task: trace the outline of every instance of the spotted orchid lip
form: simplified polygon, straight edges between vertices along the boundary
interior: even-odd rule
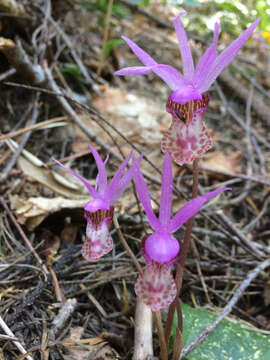
[[[83,256],[86,260],[91,262],[97,260],[112,250],[113,246],[112,238],[109,230],[112,222],[113,214],[114,210],[112,207],[108,210],[98,210],[94,212],[85,212],[85,216],[87,220],[86,237],[81,250]]]
[[[165,308],[171,304],[175,298],[177,293],[176,283],[173,278],[171,271],[171,267],[166,264],[160,264],[152,262],[147,265],[142,274],[140,274],[135,284],[135,290],[136,294],[144,303],[150,307],[152,311],[157,311],[161,309]]]

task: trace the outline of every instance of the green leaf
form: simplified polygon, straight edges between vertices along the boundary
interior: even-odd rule
[[[247,329],[240,320],[234,322],[224,319],[219,325],[199,346],[188,354],[185,358],[185,360],[266,360],[270,359],[270,336],[266,335],[254,330]],[[216,319],[217,315],[208,311],[199,309],[195,309],[185,304],[182,305],[183,319],[183,346],[185,346],[195,339],[198,335]],[[174,339],[177,322],[177,315],[175,315],[173,326],[173,334],[172,338]]]
[[[223,11],[233,13],[231,14],[237,15],[238,22],[240,20],[243,24],[243,25],[250,21],[250,16],[249,12],[247,8],[243,3],[243,2],[236,1],[232,2],[225,1],[221,2],[218,2],[218,5]]]
[[[77,66],[73,65],[70,65],[66,66],[59,66],[59,71],[63,74],[69,74],[77,78],[79,78],[83,76],[82,72],[81,71]]]
[[[104,16],[107,12],[109,2],[108,1],[108,0],[95,0],[94,2],[86,1],[78,3],[83,7],[90,11],[97,10],[104,14]],[[120,19],[121,19],[127,15],[128,11],[127,7],[124,6],[116,2],[114,2],[112,8],[112,15]]]
[[[125,43],[122,39],[114,39],[112,40],[108,40],[105,45],[104,50],[105,56],[108,57],[113,47],[117,46],[117,45]]]
[[[259,0],[256,2],[256,6],[258,14],[261,18],[260,24],[259,24],[261,29],[264,31],[270,31],[270,27],[269,14],[269,2],[268,4],[266,0]]]

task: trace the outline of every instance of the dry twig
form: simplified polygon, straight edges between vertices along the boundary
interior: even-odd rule
[[[4,321],[0,315],[0,325],[6,334],[11,338],[14,343],[14,344],[19,350],[23,355],[27,353],[27,352],[24,348],[19,341],[15,340],[15,336]],[[32,356],[28,355],[26,355],[26,358],[29,360],[33,360]]]

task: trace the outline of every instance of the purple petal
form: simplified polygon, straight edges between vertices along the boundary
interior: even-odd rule
[[[202,206],[208,201],[222,192],[228,190],[232,190],[229,188],[222,188],[208,193],[196,198],[189,201],[180,209],[172,219],[170,222],[169,227],[169,231],[172,232],[176,231],[177,229],[198,212],[199,212]]]
[[[153,229],[159,229],[160,227],[160,223],[154,213],[151,205],[151,201],[149,192],[144,178],[141,172],[139,167],[139,163],[138,159],[134,159],[134,174],[136,189],[139,198],[144,208],[146,214],[148,218],[149,222]]]
[[[203,84],[210,70],[212,65],[216,59],[216,53],[218,37],[219,37],[220,27],[218,23],[215,23],[215,27],[214,31],[213,42],[211,45],[200,59],[196,68],[195,74],[193,80],[196,85],[200,91],[200,85]]]
[[[185,84],[186,84],[186,80],[182,74],[177,70],[171,66],[163,64],[162,64],[157,65],[152,67],[152,71],[162,79],[172,90],[176,90],[177,89]]]
[[[134,53],[145,66],[144,68],[140,67],[133,67],[120,70],[115,73],[117,75],[144,75],[151,71],[155,72],[158,76],[162,78],[164,82],[174,90],[181,86],[185,81],[184,77],[174,68],[171,66],[163,64],[159,64],[148,54],[132,41],[126,37],[122,36],[122,37]],[[152,67],[152,70],[149,68]]]
[[[177,34],[179,45],[179,47],[182,59],[183,65],[183,72],[185,77],[189,80],[191,79],[194,73],[194,67],[193,60],[190,48],[188,42],[187,36],[181,21],[181,16],[185,15],[187,13],[185,12],[180,12],[174,21],[174,26]]]
[[[133,172],[132,168],[129,169],[123,177],[121,180],[121,178],[124,171],[132,155],[132,151],[128,156],[122,163],[116,172],[111,181],[105,193],[104,198],[105,198],[109,201],[111,205],[120,197],[122,193],[128,185],[131,180],[133,176]]]
[[[51,159],[54,161],[60,166],[69,172],[80,180],[87,188],[90,194],[93,198],[99,198],[99,196],[92,186],[83,178],[81,176],[74,172],[70,169],[65,166],[60,162],[57,160],[53,158]]]
[[[114,74],[116,75],[125,76],[138,76],[148,74],[149,72],[153,72],[157,75],[173,90],[174,90],[178,88],[186,82],[184,78],[180,73],[180,72],[171,66],[164,64],[157,64],[157,65],[141,67],[128,67],[115,72]]]
[[[98,176],[96,182],[98,182],[98,190],[101,195],[103,195],[105,191],[107,184],[107,176],[104,163],[100,156],[96,150],[92,145],[89,145],[89,147],[93,155],[97,165],[98,171]]]
[[[157,62],[147,53],[143,50],[141,48],[128,38],[124,36],[122,36],[122,38],[128,45],[141,62],[146,66],[150,66],[157,65]]]
[[[159,218],[160,222],[165,229],[168,224],[171,216],[172,194],[172,180],[173,182],[172,173],[172,168],[171,161],[170,157],[168,153],[166,153],[163,165],[162,173],[162,177],[161,196],[160,207]]]
[[[211,68],[207,77],[201,85],[200,87],[202,92],[206,91],[215,80],[225,67],[232,61],[246,41],[247,41],[258,24],[261,18],[257,18],[255,22],[246,30],[226,49],[219,55],[211,67]]]
[[[148,73],[153,71],[153,67],[151,66],[137,66],[133,67],[130,67],[124,68],[115,72],[114,75],[121,76],[136,76],[148,74]]]

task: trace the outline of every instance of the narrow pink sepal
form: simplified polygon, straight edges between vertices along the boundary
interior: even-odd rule
[[[254,30],[257,26],[261,18],[257,18],[249,27],[220,54],[212,65],[207,77],[204,81],[200,86],[201,93],[202,92],[206,91],[215,80],[218,76],[223,70],[235,57],[241,48],[244,44],[249,38],[252,34]]]
[[[138,58],[146,67],[131,67],[125,68],[115,72],[115,76],[116,75],[124,76],[122,75],[133,76],[144,75],[152,71],[156,73],[172,90],[175,90],[185,83],[186,81],[181,73],[171,66],[163,64],[159,64],[148,54],[132,41],[123,35],[122,37],[134,53]]]
[[[93,226],[89,219],[87,223],[86,234],[86,238],[83,244],[81,252],[83,257],[88,261],[94,261],[98,259],[106,254],[111,251],[113,247],[113,243],[112,238],[109,231],[110,223],[106,219],[97,227]]]
[[[172,303],[176,296],[177,291],[175,282],[171,273],[171,267],[166,264],[159,264],[152,262],[151,264],[147,265],[143,272],[143,274],[139,276],[135,284],[135,290],[136,294],[146,305],[150,306],[152,311],[154,312],[167,307]]]
[[[131,40],[128,38],[124,36],[122,36],[122,38],[127,44],[142,63],[146,66],[150,66],[157,65],[157,62],[148,54],[143,50],[136,44]]]
[[[138,76],[148,74],[148,73],[153,71],[153,67],[151,66],[133,66],[135,67],[130,67],[124,68],[115,72],[114,75],[121,76]]]
[[[169,221],[171,216],[172,194],[172,184],[173,180],[172,175],[172,166],[170,157],[168,153],[165,153],[165,157],[163,165],[162,174],[161,196],[160,205],[159,220],[161,224],[161,225],[165,226],[167,225]]]
[[[214,31],[213,42],[200,59],[197,65],[193,80],[194,84],[196,84],[197,89],[201,92],[201,86],[204,82],[207,77],[212,65],[216,59],[217,42],[218,40],[220,29],[220,25],[217,23],[215,23],[215,27]]]
[[[98,183],[98,188],[100,195],[102,195],[103,197],[107,184],[107,176],[105,166],[105,164],[99,154],[96,150],[92,145],[89,145],[89,147],[91,151],[96,162],[96,163],[98,170],[98,179],[97,177]]]
[[[144,208],[146,214],[148,218],[149,222],[153,229],[161,228],[160,227],[160,222],[155,215],[152,208],[151,204],[151,200],[148,188],[139,167],[139,162],[137,158],[135,161],[134,159],[134,176],[137,194]]]
[[[60,166],[66,170],[77,178],[85,185],[89,192],[91,196],[95,198],[99,198],[99,196],[97,192],[94,189],[90,183],[89,183],[83,178],[81,176],[70,169],[62,164],[62,163],[57,160],[53,158],[51,159],[54,161]]]
[[[190,80],[192,77],[194,73],[194,65],[191,51],[188,42],[187,36],[181,21],[181,16],[185,15],[187,13],[185,12],[180,12],[174,21],[174,25],[178,39],[180,52],[181,54],[183,65],[183,72],[186,79]]]
[[[187,221],[197,213],[198,213],[204,204],[211,199],[218,195],[222,192],[228,190],[232,190],[229,188],[222,188],[208,193],[196,198],[189,201],[180,209],[172,219],[170,222],[169,227],[169,231],[173,232],[177,230],[179,228]]]
[[[182,86],[184,86],[187,82],[183,75],[177,70],[173,67],[169,65],[163,64],[159,64],[157,65],[152,67],[152,71],[157,75],[173,90],[175,90]]]
[[[104,197],[112,204],[119,198],[132,179],[134,171],[133,167],[132,167],[125,172],[124,176],[123,173],[133,153],[132,150],[130,153],[125,160],[124,160],[115,173],[106,190]]]

